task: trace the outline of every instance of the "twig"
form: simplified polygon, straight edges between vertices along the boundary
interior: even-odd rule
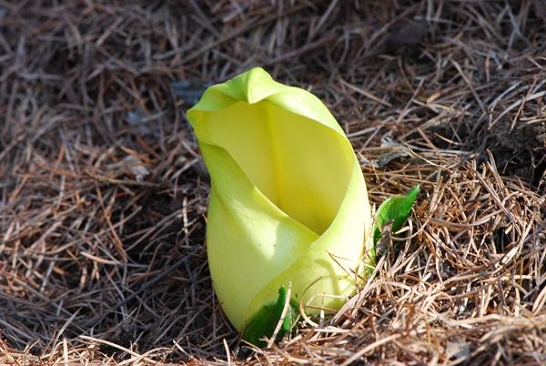
[[[89,170],[84,171],[84,175],[99,182],[116,185],[135,186],[154,188],[163,188],[164,186],[160,184],[148,182],[144,182],[126,179],[117,179],[95,174],[90,172]]]

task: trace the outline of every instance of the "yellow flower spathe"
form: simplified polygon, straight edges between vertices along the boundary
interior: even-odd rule
[[[320,100],[306,90],[277,83],[262,68],[254,68],[226,82],[210,87],[196,105],[186,114],[194,129],[206,165],[211,175],[211,192],[206,235],[209,265],[214,287],[225,314],[238,330],[242,330],[252,316],[265,304],[276,300],[280,286],[291,284],[291,298],[308,306],[307,313],[314,313],[313,307],[338,308],[344,303],[338,295],[347,296],[354,292],[359,277],[363,272],[363,264],[371,227],[371,214],[365,182],[356,157],[349,141],[335,119]]]

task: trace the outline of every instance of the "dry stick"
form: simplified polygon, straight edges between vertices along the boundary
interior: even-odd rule
[[[304,7],[302,6],[297,6],[282,14],[281,15],[275,14],[273,16],[269,16],[255,23],[236,29],[226,36],[209,43],[200,48],[181,60],[181,64],[184,64],[200,56],[206,52],[210,50],[215,48],[221,44],[242,34],[252,29],[257,28],[274,20],[296,13]]]
[[[144,182],[126,179],[117,179],[91,173],[91,171],[84,171],[84,175],[90,178],[103,183],[118,185],[135,186],[147,187],[152,188],[161,188],[164,187],[160,184],[148,182]]]
[[[107,309],[105,314],[99,315],[99,318],[93,322],[89,328],[92,329],[100,324],[106,314],[114,312],[124,306],[154,285],[162,280],[171,273],[185,263],[190,259],[191,255],[195,254],[198,250],[197,249],[180,259],[171,266],[148,282],[144,283],[138,290],[126,298],[121,302],[117,304],[111,308]]]
[[[396,340],[397,339],[402,337],[402,334],[394,334],[387,337],[378,340],[370,344],[356,352],[350,357],[341,364],[343,366],[349,365],[351,364],[367,353],[378,347],[382,345]]]
[[[113,348],[123,351],[136,358],[136,360],[132,359],[126,361],[134,362],[139,365],[139,362],[135,362],[136,361],[142,360],[149,363],[153,364],[157,363],[154,360],[146,356],[148,354],[156,350],[151,350],[142,355],[128,348],[122,346],[113,342],[107,340],[90,337],[82,335],[80,338],[85,341],[90,342],[95,342],[107,345]]]
[[[189,2],[191,6],[195,11],[197,14],[198,21],[207,29],[212,33],[213,33],[215,37],[219,38],[221,35],[218,31],[211,23],[208,16],[205,14],[199,5],[195,0],[190,0]]]
[[[278,57],[268,61],[264,62],[263,65],[266,66],[277,64],[287,59],[290,59],[308,52],[315,48],[317,48],[335,39],[335,35],[332,34],[326,37],[320,39],[314,42],[309,43],[295,50],[285,53]]]

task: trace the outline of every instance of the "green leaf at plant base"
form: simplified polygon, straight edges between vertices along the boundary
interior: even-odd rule
[[[250,320],[243,334],[243,339],[259,347],[267,346],[264,339],[272,337],[278,324],[281,319],[287,299],[288,293],[287,289],[283,285],[279,290],[279,296],[277,302],[271,302],[263,306]],[[289,299],[288,308],[279,330],[276,336],[276,340],[281,339],[285,334],[291,330],[296,320],[298,314],[297,309],[297,304]]]
[[[420,186],[416,185],[405,195],[391,197],[384,201],[379,207],[376,214],[373,232],[374,248],[382,237],[382,227],[387,224],[392,222],[392,233],[400,230],[411,213],[411,209],[414,203],[420,188]]]

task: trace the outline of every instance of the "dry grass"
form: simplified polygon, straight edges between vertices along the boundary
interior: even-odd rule
[[[160,362],[199,364],[473,364],[546,364],[546,103],[546,7],[541,0],[471,1],[426,0],[418,1],[188,1],[182,2],[0,1],[0,338],[0,363],[25,364],[86,363],[150,364]],[[419,182],[423,189],[406,230],[397,234],[402,243],[383,257],[374,275],[345,308],[323,325],[303,324],[296,336],[271,349],[251,350],[241,342],[222,315],[212,291],[203,244],[208,183],[193,136],[183,115],[204,85],[224,80],[254,65],[262,65],[280,80],[308,88],[324,100],[341,122],[359,154],[374,204]]]

